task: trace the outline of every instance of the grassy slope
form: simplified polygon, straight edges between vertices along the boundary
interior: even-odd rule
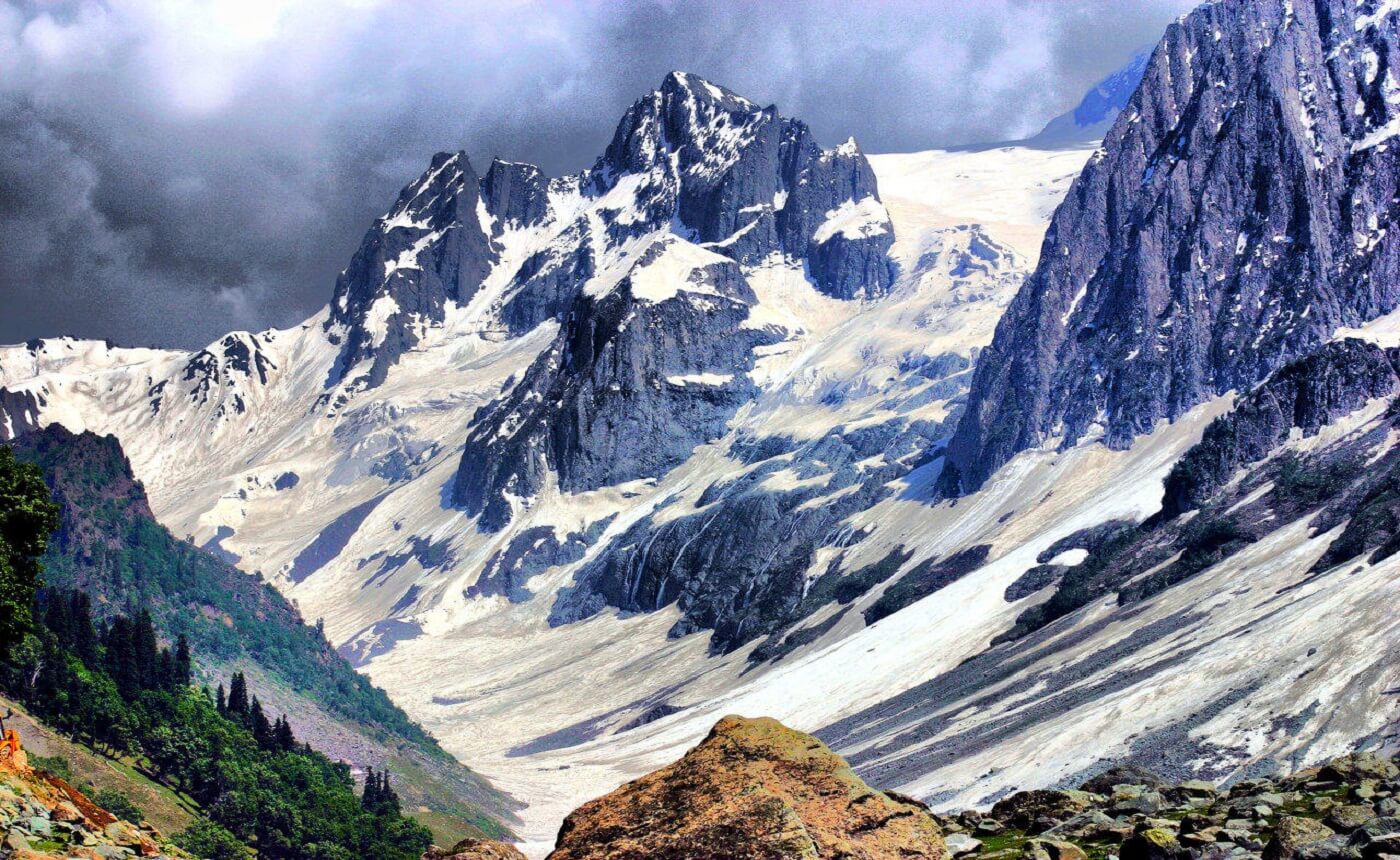
[[[45,558],[46,580],[55,587],[80,588],[92,595],[99,611],[116,612],[128,604],[148,607],[165,636],[187,635],[201,675],[213,685],[239,668],[247,671],[254,690],[276,713],[287,712],[298,734],[331,756],[393,772],[407,810],[427,809],[424,820],[444,842],[457,833],[506,836],[517,804],[453,758],[334,650],[274,588],[208,553],[176,539],[157,523],[116,439],[87,433],[74,435],[56,426],[24,436],[14,444],[17,456],[38,463],[63,510],[62,523]]]
[[[192,804],[168,788],[149,779],[137,771],[131,762],[112,759],[86,746],[75,743],[32,718],[20,705],[0,695],[0,710],[13,709],[14,717],[6,721],[6,725],[19,730],[24,748],[31,756],[60,757],[67,761],[72,771],[76,787],[90,793],[103,787],[125,793],[144,814],[146,819],[167,835],[186,827],[195,818]]]

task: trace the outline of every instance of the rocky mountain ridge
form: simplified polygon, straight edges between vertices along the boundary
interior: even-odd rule
[[[1221,2],[1207,3],[1168,28],[1135,93],[1051,222],[1039,265],[1001,321],[992,344],[981,356],[964,418],[950,444],[941,489],[952,494],[974,490],[1016,453],[1052,440],[1065,447],[1094,436],[1116,449],[1213,396],[1252,385],[1284,363],[1317,347],[1338,327],[1360,324],[1395,309],[1395,134],[1400,110],[1389,59],[1400,38],[1394,9],[1382,3]]]

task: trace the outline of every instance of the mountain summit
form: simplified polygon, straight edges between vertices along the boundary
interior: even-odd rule
[[[895,238],[868,163],[853,140],[827,151],[816,144],[807,126],[692,75],[676,71],[625,112],[608,147],[591,170],[552,181],[533,165],[495,161],[483,178],[465,153],[438,153],[423,176],[405,188],[390,211],[373,225],[337,284],[325,330],[343,348],[329,384],[344,382],[350,391],[382,385],[389,367],[424,338],[426,329],[443,326],[452,308],[465,309],[481,297],[492,307],[478,325],[520,336],[546,320],[563,319],[586,282],[617,282],[650,243],[672,234],[739,263],[756,264],[776,253],[806,264],[819,290],[842,299],[882,296],[895,275],[888,251]]]

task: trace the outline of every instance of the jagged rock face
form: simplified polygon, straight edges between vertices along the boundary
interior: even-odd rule
[[[371,365],[351,382],[360,388],[381,385],[390,367],[419,340],[423,327],[443,322],[448,301],[463,304],[473,297],[499,253],[481,216],[481,181],[464,152],[436,154],[426,174],[403,190],[393,208],[373,226],[337,282],[326,329],[342,346],[337,381],[367,359]],[[518,216],[531,212],[527,192],[517,192],[521,202],[510,204],[512,185],[528,186],[523,178],[515,182],[504,168],[492,186],[503,212]]]
[[[582,806],[566,819],[550,860],[719,860],[838,857],[853,860],[882,860],[886,858],[926,858],[940,860],[950,857],[936,823],[922,805],[869,788],[841,759],[816,738],[789,729],[769,718],[749,719],[730,716],[719,721],[706,739],[678,762]]]
[[[481,195],[487,210],[493,218],[493,231],[497,236],[507,228],[521,229],[535,226],[543,222],[549,213],[548,180],[539,168],[530,164],[502,161],[498,159],[493,161],[481,183]]]
[[[661,175],[652,185],[648,213],[667,218],[671,213],[703,243],[714,243],[713,250],[743,263],[756,263],[775,252],[808,259],[813,280],[821,291],[840,298],[880,297],[889,291],[895,272],[887,256],[894,233],[880,200],[874,173],[853,140],[828,152],[817,145],[807,125],[678,71],[667,76],[660,89],[635,104],[624,117],[595,172],[599,182],[618,174],[660,171]]]
[[[707,488],[690,515],[640,519],[580,570],[573,585],[561,591],[549,618],[553,626],[585,619],[610,606],[629,612],[649,612],[677,602],[682,614],[669,635],[678,636],[712,629],[711,651],[728,652],[759,636],[778,633],[834,599],[848,603],[894,573],[898,565],[877,578],[839,572],[839,555],[830,572],[812,584],[805,578],[819,547],[847,547],[863,537],[842,521],[894,492],[891,482],[907,473],[923,449],[939,436],[942,427],[921,422],[893,423],[863,428],[838,428],[820,439],[801,445],[777,436],[743,442],[736,453],[753,456],[756,467],[737,480],[716,483]],[[827,475],[827,481],[783,490],[781,480],[789,472],[800,482]],[[777,635],[769,643],[778,654],[782,651]],[[879,466],[868,464],[876,455],[885,455]]]
[[[39,427],[38,414],[44,403],[43,395],[25,391],[15,391],[0,386],[0,442],[8,442]]]
[[[663,473],[687,459],[696,446],[722,435],[731,415],[758,391],[747,375],[754,365],[753,347],[771,341],[771,334],[743,327],[753,297],[736,264],[673,239],[659,241],[616,288],[599,296],[580,294],[556,337],[506,397],[485,406],[474,418],[454,486],[454,498],[488,530],[497,530],[509,521],[513,506],[535,497],[552,471],[562,491],[578,492]]]
[[[1257,462],[1286,441],[1292,428],[1300,428],[1305,436],[1315,436],[1322,427],[1359,408],[1372,398],[1392,396],[1400,389],[1400,350],[1387,350],[1368,342],[1350,338],[1324,345],[1320,350],[1283,368],[1244,398],[1232,412],[1216,420],[1207,428],[1202,439],[1173,468],[1165,482],[1162,516],[1170,518],[1203,504],[1228,482],[1239,467]]]
[[[214,416],[223,417],[245,414],[249,405],[244,395],[254,387],[265,385],[271,372],[277,369],[275,362],[268,356],[257,336],[241,332],[231,334],[192,356],[186,364],[181,379],[190,385],[186,394],[193,401],[201,404],[217,401]],[[165,391],[163,386],[150,391],[151,409],[158,412],[164,405]]]
[[[853,140],[832,150],[822,150],[806,126],[695,77],[675,71],[656,90],[633,105],[619,123],[609,147],[589,172],[551,181],[534,165],[496,160],[480,178],[464,153],[439,153],[422,177],[405,188],[392,210],[370,230],[337,285],[326,330],[343,351],[327,385],[348,381],[350,390],[379,386],[399,357],[419,343],[426,329],[442,324],[449,304],[466,305],[499,265],[508,287],[496,306],[498,321],[507,335],[517,337],[550,320],[561,320],[584,285],[599,274],[600,260],[633,240],[673,232],[743,264],[756,264],[777,253],[807,263],[814,285],[827,294],[848,300],[887,294],[896,273],[888,255],[894,232],[878,194],[874,173]],[[502,259],[503,243],[532,230],[548,241],[523,260]],[[619,205],[580,215],[578,207],[616,196]]]
[[[1340,325],[1356,325],[1395,308],[1400,296],[1397,235],[1390,227],[1396,206],[1400,89],[1392,62],[1399,39],[1396,8],[1383,3],[1224,0],[1202,6],[1167,30],[1137,91],[1053,217],[1038,265],[1000,322],[992,345],[982,353],[965,417],[950,446],[941,488],[945,493],[971,492],[1012,455],[1058,437],[1065,446],[1098,432],[1115,449],[1212,396],[1250,385],[1327,338]]]

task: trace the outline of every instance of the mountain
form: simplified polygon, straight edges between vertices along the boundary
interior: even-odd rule
[[[575,802],[637,764],[557,767],[587,738],[634,738],[706,683],[741,688],[834,636],[865,626],[864,606],[903,565],[927,570],[926,584],[880,604],[889,613],[960,570],[916,555],[903,533],[849,522],[879,503],[907,505],[903,484],[951,429],[975,354],[1031,264],[1050,211],[1091,150],[942,152],[866,157],[853,142],[822,150],[804,125],[690,75],[672,74],[629,110],[594,168],[563,179],[500,160],[476,175],[464,154],[438,156],[372,227],[324,311],[292,330],[231,334],[192,354],[59,339],[0,349],[0,389],[13,433],[56,424],[119,437],[161,523],[285,592],[340,648],[459,755],[532,804],[523,813],[537,845]],[[646,672],[622,668],[650,649],[674,655]],[[579,678],[588,676],[592,706],[580,709]],[[809,589],[810,569],[826,577]]]
[[[210,686],[226,682],[233,671],[250,671],[256,693],[279,713],[288,712],[302,736],[316,736],[320,747],[357,765],[397,769],[405,795],[421,805],[461,817],[470,827],[500,836],[513,816],[510,800],[445,754],[433,739],[340,657],[319,631],[310,627],[276,589],[204,551],[177,540],[155,521],[142,488],[115,437],[71,433],[58,424],[25,435],[12,445],[18,458],[39,464],[61,510],[61,520],[43,560],[47,588],[82,591],[93,599],[99,621],[136,605],[149,610],[166,639],[187,637],[201,674]]]
[[[1221,1],[1171,26],[1103,144],[868,155],[852,144],[822,150],[796,122],[691,75],[673,74],[628,110],[593,168],[562,179],[502,161],[475,173],[464,154],[438,156],[375,224],[325,310],[291,330],[231,334],[197,353],[128,349],[62,338],[0,349],[0,387],[11,432],[58,424],[119,437],[161,523],[264,577],[323,625],[328,639],[456,754],[524,801],[521,850],[542,857],[577,804],[676,760],[727,713],[763,713],[816,735],[866,779],[944,808],[988,806],[1022,788],[1075,786],[1115,762],[1155,771],[1165,779],[1231,781],[1320,762],[1352,747],[1394,744],[1397,620],[1389,609],[1400,560],[1392,551],[1397,322],[1387,306],[1389,61],[1397,14],[1389,5]]]
[[[1096,143],[1104,138],[1118,115],[1127,105],[1138,86],[1147,68],[1152,53],[1150,49],[1137,51],[1125,65],[1096,84],[1072,110],[1053,119],[1038,133],[1025,142],[1030,145],[1043,146],[1060,146],[1088,142]]]
[[[1219,2],[1206,5],[1167,29],[1140,86],[1051,221],[1038,269],[1018,293],[978,365],[965,418],[950,444],[942,488],[953,493],[975,489],[1015,453],[1054,438],[1065,447],[1093,434],[1115,449],[1212,397],[1248,386],[1327,339],[1339,326],[1356,326],[1396,308],[1396,246],[1386,227],[1394,217],[1395,147],[1388,142],[1400,128],[1400,102],[1386,58],[1396,42],[1396,21],[1389,8],[1350,3]]]

